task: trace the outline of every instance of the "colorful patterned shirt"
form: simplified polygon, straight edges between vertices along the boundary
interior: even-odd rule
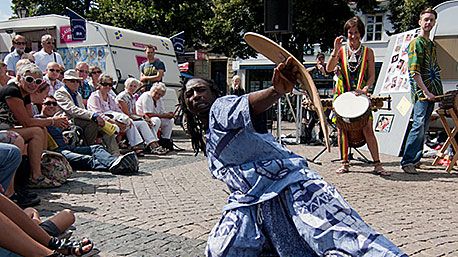
[[[409,45],[408,50],[409,59],[408,63],[411,87],[411,93],[412,101],[415,102],[426,96],[412,77],[416,74],[420,74],[423,81],[426,87],[432,94],[437,95],[443,94],[443,89],[440,77],[440,68],[437,61],[436,47],[432,41],[424,37],[420,36],[411,41]]]

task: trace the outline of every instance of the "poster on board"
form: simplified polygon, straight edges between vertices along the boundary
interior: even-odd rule
[[[394,46],[392,49],[389,60],[388,65],[387,71],[383,80],[383,85],[379,93],[393,94],[391,93],[406,93],[410,92],[410,88],[408,68],[408,48],[409,44],[419,33],[415,30],[410,31],[392,36],[392,40],[394,40]]]

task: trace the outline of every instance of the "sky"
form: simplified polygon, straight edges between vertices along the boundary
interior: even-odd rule
[[[7,20],[12,16],[11,4],[11,0],[0,0],[0,21]]]

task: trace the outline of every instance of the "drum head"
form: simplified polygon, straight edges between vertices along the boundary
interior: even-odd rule
[[[370,105],[370,101],[366,95],[357,95],[352,92],[346,92],[337,97],[334,102],[333,105],[335,112],[340,116],[344,118],[356,118],[362,116],[369,109]]]

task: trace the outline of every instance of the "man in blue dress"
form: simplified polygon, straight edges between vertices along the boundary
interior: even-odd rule
[[[211,174],[216,178],[226,183],[231,192],[223,212],[223,216],[210,233],[206,249],[206,256],[258,256],[268,249],[281,256],[407,256],[386,238],[369,227],[343,198],[334,187],[326,182],[315,172],[310,170],[304,158],[290,151],[277,142],[262,123],[262,114],[287,92],[291,92],[297,77],[297,69],[290,58],[285,63],[281,63],[275,68],[272,83],[272,87],[242,96],[227,96],[219,98],[218,91],[211,82],[201,79],[190,79],[183,88],[182,100],[184,111],[188,119],[188,129],[191,134],[193,147],[197,153],[200,149],[206,152]]]

